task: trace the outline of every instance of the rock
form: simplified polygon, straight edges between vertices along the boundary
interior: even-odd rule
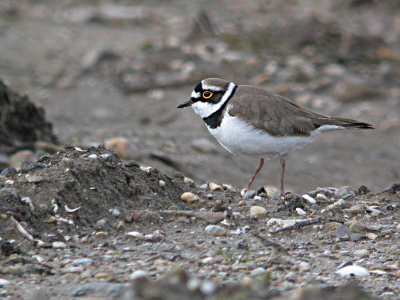
[[[142,270],[138,270],[134,272],[129,276],[130,280],[135,280],[139,278],[144,278],[149,279],[147,272]]]
[[[127,160],[136,160],[140,159],[140,154],[138,148],[127,139],[123,137],[117,137],[110,139],[106,140],[104,144],[107,149],[113,149],[122,159]]]
[[[222,187],[212,182],[210,182],[209,185],[209,189],[212,191],[218,190],[222,191],[223,190]]]
[[[199,288],[200,292],[204,293],[203,294],[208,296],[213,294],[214,293],[215,293],[217,287],[216,286],[213,282],[207,281],[206,281],[202,283]]]
[[[10,178],[14,175],[17,174],[17,170],[16,169],[12,167],[7,167],[9,168],[5,168],[0,174],[2,176],[4,176]]]
[[[341,199],[344,196],[348,194],[353,194],[351,195],[355,196],[357,195],[357,191],[353,188],[349,186],[342,186],[335,192],[335,196],[337,199]]]
[[[370,251],[366,249],[358,249],[360,250],[356,250],[352,253],[356,256],[361,257],[366,257],[370,255]]]
[[[370,240],[374,240],[378,238],[378,235],[374,233],[367,233],[366,236],[366,238]]]
[[[77,265],[82,264],[84,265],[89,264],[93,262],[93,260],[89,258],[79,258],[74,260],[73,259],[72,264],[76,264]]]
[[[181,195],[181,199],[186,202],[193,202],[198,201],[200,200],[199,196],[198,196],[195,194],[191,192],[186,192]]]
[[[243,192],[242,190],[241,194],[244,199],[248,199],[253,198],[256,194],[257,193],[253,190],[247,190],[247,191],[243,193]]]
[[[166,183],[164,180],[159,180],[159,186],[161,187],[165,187]]]
[[[144,235],[141,233],[137,231],[132,231],[125,234],[132,237],[133,237],[140,240],[143,239],[144,239]]]
[[[8,285],[12,283],[11,282],[5,279],[1,278],[0,279],[0,287],[3,287]]]
[[[121,215],[121,211],[117,208],[114,208],[112,211],[112,216],[116,218],[117,218]]]
[[[58,249],[64,249],[68,246],[63,242],[53,242],[52,245],[53,248]]]
[[[336,84],[333,89],[333,94],[336,99],[343,102],[357,101],[375,98],[379,100],[382,96],[382,93],[378,89],[370,87],[358,82],[346,80],[347,81],[341,81]]]
[[[311,265],[309,263],[305,262],[301,262],[299,265],[299,272],[307,272],[311,270]]]
[[[355,265],[349,265],[338,270],[336,273],[343,276],[349,276],[347,277],[356,276],[370,276],[370,274],[368,270],[362,267]]]
[[[266,270],[266,269],[262,267],[258,267],[251,271],[250,276],[255,277],[265,275],[267,271]]]
[[[361,214],[365,212],[365,206],[360,204],[356,205],[354,205],[350,207],[349,212],[353,214]]]
[[[10,167],[12,167],[16,169],[20,168],[21,164],[24,162],[28,161],[32,161],[34,158],[34,154],[32,151],[28,150],[24,150],[20,151],[16,152],[18,153],[12,154],[9,158],[9,163]]]
[[[322,72],[330,77],[332,77],[343,78],[343,77],[346,73],[346,69],[343,65],[337,64],[330,64],[323,67],[322,68]]]
[[[305,195],[300,196],[308,202],[306,203],[312,204],[316,204],[316,200],[312,197],[307,194],[303,194]]]
[[[329,201],[328,197],[327,197],[323,194],[322,193],[318,193],[316,196],[316,199],[322,201],[320,200],[325,201]]]
[[[96,295],[100,298],[100,297],[104,299],[114,299],[120,296],[120,294],[124,286],[123,284],[114,284],[102,282],[95,282],[97,283],[92,283],[86,284],[79,286],[73,290],[72,295],[72,296],[76,297],[89,295],[92,297],[97,298]]]
[[[222,186],[223,190],[227,190],[233,192],[238,192],[238,189],[232,185],[228,184],[223,184]]]
[[[259,217],[260,216],[265,215],[267,214],[267,210],[263,207],[259,206],[253,206],[250,208],[250,212],[249,212],[251,216]]]
[[[79,274],[83,272],[84,270],[82,266],[75,266],[73,267],[69,267],[61,269],[61,273],[65,274],[68,273],[72,273]]]
[[[191,147],[195,150],[202,153],[217,153],[218,151],[218,149],[216,145],[208,139],[206,138],[202,138],[200,139],[196,139],[191,142]]]
[[[307,212],[300,208],[296,208],[296,212],[300,215],[303,216],[307,215]]]
[[[223,228],[217,225],[208,225],[205,229],[206,234],[214,236],[222,236],[226,234],[226,230]]]
[[[352,234],[347,227],[341,224],[337,227],[337,228],[335,232],[336,237],[340,239],[350,239],[351,234]]]

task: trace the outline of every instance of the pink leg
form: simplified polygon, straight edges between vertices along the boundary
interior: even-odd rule
[[[243,196],[249,189],[252,184],[254,180],[258,174],[261,170],[264,164],[264,159],[262,158],[261,157],[259,166],[258,168],[248,184],[241,192]]]
[[[278,155],[279,159],[280,157],[281,169],[281,182],[280,191],[278,195],[278,197],[280,197],[284,196],[284,176],[285,174],[286,162],[282,155]]]

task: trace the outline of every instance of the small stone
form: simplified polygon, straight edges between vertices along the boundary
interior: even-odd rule
[[[365,212],[365,206],[360,204],[356,205],[354,205],[349,208],[349,212],[353,214],[361,214]]]
[[[216,206],[217,205],[221,205],[222,204],[222,200],[218,199],[216,200],[215,201]]]
[[[138,270],[134,272],[130,275],[130,280],[135,280],[141,278],[149,279],[147,278],[149,278],[147,272],[146,272],[142,270]]]
[[[28,150],[21,150],[23,151],[19,151],[9,157],[9,163],[10,167],[16,168],[17,170],[20,166],[22,170],[22,163],[25,162],[30,161],[34,159],[34,154],[32,151]],[[24,172],[28,172],[31,170],[28,170]]]
[[[374,233],[367,233],[366,236],[366,238],[370,240],[374,240],[378,238],[378,235]]]
[[[64,274],[68,273],[72,273],[79,274],[83,272],[84,270],[82,266],[77,266],[73,267],[70,267],[62,269],[61,270],[62,273]]]
[[[137,239],[144,239],[144,235],[141,233],[137,231],[132,231],[125,234],[132,237],[133,237]]]
[[[121,214],[120,210],[118,208],[114,208],[112,211],[112,216],[116,218],[118,218]]]
[[[265,207],[257,206],[252,206],[250,209],[250,215],[253,216],[258,217],[264,215],[268,214],[267,213],[267,209],[263,208]]]
[[[242,190],[241,194],[244,199],[248,199],[253,198],[256,194],[257,193],[253,190],[247,190],[247,191],[243,193],[243,192]]]
[[[5,279],[0,278],[0,287],[3,287],[8,285],[12,283],[11,282]]]
[[[53,242],[52,245],[53,248],[58,249],[64,249],[68,246],[63,242]]]
[[[129,140],[123,137],[118,137],[107,140],[106,140],[104,144],[107,149],[114,149],[115,151],[122,159],[127,160],[135,160],[140,158],[140,154],[139,151],[135,145],[129,142]]]
[[[226,190],[233,192],[238,192],[238,189],[232,185],[228,184],[223,184],[222,187],[225,191]]]
[[[300,215],[303,216],[307,215],[307,212],[300,208],[296,208],[296,212]]]
[[[27,174],[26,178],[29,183],[37,183],[43,181],[43,177],[35,175],[31,175]]]
[[[343,276],[349,276],[347,277],[354,276],[370,276],[370,274],[367,269],[364,268],[356,265],[349,265],[338,270],[336,273]]]
[[[216,290],[216,286],[213,282],[207,281],[203,283],[202,283],[199,289],[205,295],[212,295]]]
[[[96,274],[95,273],[95,278],[98,279],[104,279],[110,277],[110,274],[105,272],[100,272]]]
[[[337,227],[337,228],[335,232],[336,237],[340,239],[350,239],[351,233],[347,227],[341,224]]]
[[[216,153],[218,152],[218,148],[217,147],[213,142],[206,138],[201,138],[203,139],[197,139],[192,141],[191,146],[193,149],[199,152],[204,153]]]
[[[51,216],[47,218],[44,222],[48,224],[57,223],[57,217],[53,216]]]
[[[348,194],[353,194],[351,195],[355,196],[357,195],[357,191],[353,188],[349,186],[342,186],[335,192],[335,196],[337,199],[341,199],[344,196]]]
[[[311,265],[309,263],[305,262],[301,262],[299,265],[299,271],[302,272],[306,272],[311,270]]]
[[[10,178],[14,175],[17,174],[17,170],[16,169],[12,167],[7,167],[9,168],[5,168],[0,174],[2,176]]]
[[[226,230],[223,228],[217,225],[208,225],[205,229],[206,234],[214,236],[222,236],[226,234]]]
[[[250,274],[250,276],[254,277],[261,276],[266,274],[266,269],[262,267],[259,267],[253,270],[252,271]]]
[[[358,249],[360,250],[356,250],[352,253],[356,256],[361,257],[366,257],[370,255],[370,251],[366,249]]]
[[[79,258],[74,260],[73,259],[72,264],[77,264],[77,265],[81,264],[86,265],[84,264],[89,264],[93,262],[93,260],[89,258]]]
[[[203,190],[207,190],[208,188],[208,184],[206,183],[203,184],[198,187]]]
[[[198,196],[195,194],[191,192],[186,192],[181,195],[181,199],[186,202],[193,202],[198,201],[200,200],[199,196]]]
[[[164,180],[159,180],[159,186],[161,187],[165,187],[166,183]]]
[[[316,200],[312,197],[306,194],[302,195],[302,198],[306,200],[309,204],[315,204],[316,202]]]
[[[191,178],[187,177],[184,177],[183,180],[184,183],[194,183],[194,182]]]
[[[209,189],[212,191],[221,190],[221,191],[223,190],[222,187],[212,182],[210,182],[209,185]]]
[[[321,193],[319,193],[316,195],[316,199],[322,201],[329,201],[328,197],[327,197],[323,194]]]

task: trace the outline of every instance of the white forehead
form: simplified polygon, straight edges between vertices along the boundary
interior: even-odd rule
[[[192,91],[191,98],[196,98],[196,99],[201,97],[201,96],[200,92],[198,92]]]
[[[201,82],[202,86],[202,89],[205,90],[213,91],[217,92],[219,91],[223,91],[223,88],[219,87],[220,86],[208,85],[209,84],[205,83],[205,80],[202,80]]]

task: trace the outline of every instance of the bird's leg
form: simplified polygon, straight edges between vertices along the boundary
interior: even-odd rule
[[[259,167],[257,169],[255,173],[251,179],[246,187],[241,191],[241,195],[244,196],[244,195],[250,188],[250,187],[252,184],[254,180],[258,174],[261,170],[264,164],[264,159],[262,158],[261,157]]]
[[[280,197],[284,196],[284,180],[285,172],[286,162],[283,156],[279,155],[277,156],[280,158],[281,168],[281,180],[280,191],[278,195],[278,197]]]

